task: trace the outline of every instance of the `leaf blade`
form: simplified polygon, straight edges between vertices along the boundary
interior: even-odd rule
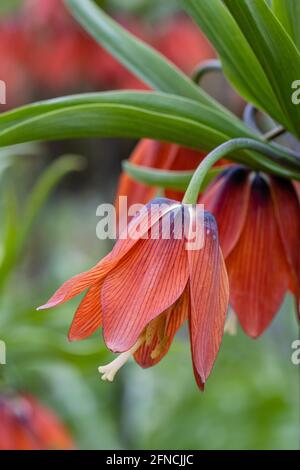
[[[184,0],[184,4],[187,11],[194,19],[212,43],[220,56],[224,72],[228,79],[247,101],[251,102],[256,106],[266,111],[270,114],[277,120],[282,119],[282,113],[278,102],[264,72],[236,22],[224,4],[221,0]]]

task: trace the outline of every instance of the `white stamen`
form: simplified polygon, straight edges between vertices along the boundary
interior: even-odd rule
[[[110,363],[104,366],[99,366],[98,370],[100,374],[103,374],[101,378],[103,380],[112,382],[116,374],[119,370],[130,358],[137,350],[141,346],[145,340],[145,337],[140,337],[136,343],[129,350],[122,353],[115,359]]]
[[[226,333],[232,336],[235,336],[237,333],[237,328],[238,322],[237,315],[231,310],[229,313],[224,326],[224,333]]]

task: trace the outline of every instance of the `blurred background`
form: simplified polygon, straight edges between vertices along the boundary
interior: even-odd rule
[[[300,440],[299,419],[300,415],[299,370],[291,361],[291,343],[297,338],[297,325],[291,299],[287,298],[271,329],[260,340],[252,341],[239,329],[237,336],[225,336],[217,362],[203,395],[199,392],[194,382],[186,330],[181,331],[166,358],[155,369],[141,370],[133,362],[124,367],[113,384],[101,382],[96,367],[111,360],[112,356],[106,349],[100,331],[90,339],[77,343],[67,342],[67,332],[79,298],[53,311],[37,312],[34,308],[44,303],[60,284],[73,275],[90,267],[110,250],[111,242],[96,239],[96,209],[100,203],[113,201],[122,161],[129,155],[136,142],[116,139],[84,140],[18,146],[0,151],[0,339],[6,343],[7,365],[0,365],[0,450],[8,431],[16,430],[16,418],[25,426],[33,419],[29,407],[42,419],[35,429],[53,430],[55,426],[45,411],[37,411],[31,397],[56,416],[65,431],[64,439],[59,435],[57,445],[41,443],[40,446],[74,447],[84,449],[298,449]],[[66,94],[122,88],[143,89],[144,85],[129,73],[101,48],[73,21],[60,0],[0,0],[0,79],[7,83],[7,105],[1,105],[0,112],[32,101]],[[160,51],[189,75],[201,60],[214,57],[214,52],[197,28],[179,9],[180,0],[109,0],[97,2],[125,27]],[[202,83],[208,91],[238,114],[242,112],[243,104],[217,72]],[[4,416],[15,416],[4,428]],[[18,435],[17,443],[24,447],[26,442]]]

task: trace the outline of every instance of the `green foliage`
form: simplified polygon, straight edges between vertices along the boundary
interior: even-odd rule
[[[9,177],[6,180],[4,187],[4,224],[5,230],[2,245],[2,251],[3,255],[0,264],[0,290],[2,289],[10,273],[18,261],[23,252],[26,243],[36,218],[49,197],[51,192],[65,175],[71,171],[81,170],[83,162],[81,157],[69,155],[65,155],[48,167],[38,180],[28,197],[22,209],[22,214],[18,212],[18,205],[16,192]]]
[[[300,32],[299,28],[300,8],[300,4],[298,0],[272,0],[272,7],[275,14],[279,20],[286,31],[290,36],[299,50],[300,48]]]

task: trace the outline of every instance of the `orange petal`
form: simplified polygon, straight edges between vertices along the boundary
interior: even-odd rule
[[[270,177],[271,189],[279,233],[284,248],[287,261],[290,267],[292,291],[296,294],[299,300],[300,288],[300,248],[299,244],[300,240],[300,206],[296,192],[291,182],[285,179]]]
[[[137,228],[141,237],[164,215],[179,204],[175,201],[171,201],[163,198],[154,200],[142,208],[139,215],[132,220],[128,227],[127,233],[124,235],[124,239],[119,239],[116,244],[111,253],[109,254],[90,270],[77,275],[65,282],[54,294],[46,304],[37,309],[40,310],[51,308],[66,302],[84,291],[105,277],[108,272],[118,263],[120,259],[128,253],[136,244],[137,240],[133,235],[137,233]],[[156,207],[162,207],[162,210],[151,211]]]
[[[105,280],[102,291],[103,324],[104,338],[107,345],[113,352],[122,352],[130,349],[135,343],[147,324],[175,303],[182,293],[187,283],[188,273],[184,238],[176,239],[176,233],[173,239],[157,239],[139,240],[132,251],[128,253],[108,275]],[[175,217],[181,216],[181,208]],[[179,224],[175,223],[175,227]]]
[[[76,312],[72,322],[68,337],[70,341],[83,339],[91,335],[101,326],[102,320],[101,296],[101,292],[103,281],[101,281],[90,288],[89,290],[81,302]]]
[[[249,172],[241,167],[233,167],[228,170],[210,186],[203,196],[200,202],[204,204],[206,210],[212,213],[216,218],[218,225],[220,244],[225,258],[228,256],[238,241],[244,225],[248,206],[250,189]]]
[[[51,308],[66,302],[74,297],[78,295],[88,288],[92,286],[103,278],[109,271],[113,265],[111,258],[111,253],[102,260],[96,265],[88,271],[84,272],[73,277],[64,283],[54,294],[45,305],[40,306],[37,310],[43,310],[49,308]]]
[[[231,304],[238,316],[241,324],[246,333],[254,338],[262,334],[264,330],[268,327],[279,308],[282,302],[288,286],[289,278],[288,269],[276,221],[270,190],[266,182],[261,176],[257,175],[253,181],[252,185],[248,212],[242,234],[236,246],[226,261],[230,283],[230,296]]]
[[[214,217],[210,213],[205,213],[204,226],[205,243],[202,249],[188,252],[190,279],[190,294],[191,302],[190,325],[191,345],[194,370],[198,385],[202,388],[211,371],[216,358],[224,331],[224,326],[229,299],[229,293],[228,280],[224,260],[219,245],[217,227]]]
[[[178,300],[168,309],[147,325],[146,330],[146,340],[134,355],[136,361],[141,367],[145,368],[153,366],[159,362],[167,353],[178,330],[182,325],[184,321],[188,318],[189,306],[189,295],[188,288],[186,288]]]

